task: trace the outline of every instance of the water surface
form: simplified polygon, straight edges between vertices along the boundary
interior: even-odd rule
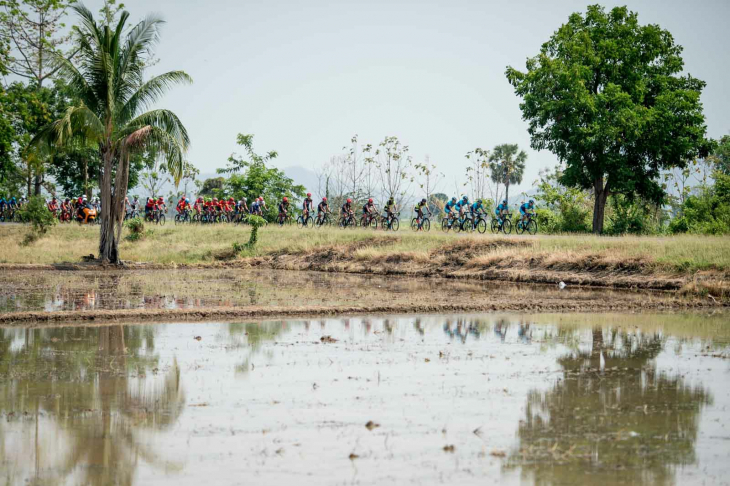
[[[724,484],[730,477],[730,331],[724,316],[700,315],[464,315],[235,323],[171,324],[0,330],[0,476],[6,484],[398,484]]]

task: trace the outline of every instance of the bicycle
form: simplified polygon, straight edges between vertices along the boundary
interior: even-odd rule
[[[317,228],[320,228],[324,226],[330,226],[332,225],[332,221],[330,217],[330,212],[327,212],[320,216],[318,215],[314,223]]]
[[[191,223],[191,218],[188,210],[185,210],[181,213],[179,213],[175,215],[174,221],[175,225],[187,223]]]
[[[347,228],[349,226],[356,227],[357,223],[352,213],[350,213],[340,217],[338,221],[338,226],[339,226],[343,229]]]
[[[157,225],[164,226],[166,221],[166,217],[165,214],[160,210],[158,209],[154,211],[152,216],[153,220]]]
[[[303,214],[299,215],[297,219],[297,226],[298,228],[309,227],[309,228],[313,227],[314,223],[314,220],[307,212],[306,216],[303,212]]]
[[[493,234],[497,234],[501,231],[505,234],[510,234],[512,229],[511,214],[506,214],[502,220],[493,217],[491,221],[491,230]]]
[[[292,213],[282,214],[280,213],[277,220],[277,221],[281,227],[285,224],[288,225],[292,225],[293,223],[293,218],[291,214]]]
[[[365,213],[363,213],[359,223],[361,227],[366,228],[372,226],[373,229],[377,229],[379,223],[378,219],[378,215],[374,214],[373,215]]]
[[[386,215],[381,218],[381,228],[386,231],[390,230],[391,231],[399,231],[399,226],[400,212],[397,213]]]
[[[516,228],[516,234],[522,234],[526,231],[531,235],[537,234],[538,227],[537,222],[533,218],[533,214],[529,212],[527,221],[524,224],[521,218],[517,223]]]
[[[487,229],[487,223],[484,217],[484,213],[479,213],[476,215],[476,219],[472,219],[472,230],[477,230],[481,235],[485,233]]]
[[[426,231],[426,232],[430,231],[431,226],[430,224],[430,220],[428,216],[424,216],[423,218],[417,217],[413,218],[411,222],[411,229],[414,231]]]

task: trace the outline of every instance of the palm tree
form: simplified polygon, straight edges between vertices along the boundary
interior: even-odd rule
[[[524,151],[519,151],[518,144],[503,144],[495,147],[489,158],[491,175],[493,182],[505,185],[505,199],[509,200],[509,186],[512,184],[517,184],[521,183],[523,177],[527,155]]]
[[[36,138],[36,146],[63,147],[76,140],[99,149],[102,163],[101,186],[101,223],[99,250],[99,259],[104,263],[120,263],[118,248],[124,214],[124,200],[128,186],[130,156],[146,150],[155,150],[165,156],[168,168],[178,182],[182,171],[184,155],[189,145],[189,138],[185,128],[173,112],[163,109],[148,110],[172,85],[193,82],[183,71],[172,71],[145,81],[143,75],[145,64],[154,45],[159,40],[159,28],[163,21],[159,17],[150,16],[138,23],[123,36],[130,13],[123,11],[116,25],[97,24],[91,12],[80,3],[72,6],[80,18],[80,25],[76,28],[78,47],[75,65],[67,60],[59,58],[62,74],[67,81],[77,103],[69,108],[62,118],[51,123]]]

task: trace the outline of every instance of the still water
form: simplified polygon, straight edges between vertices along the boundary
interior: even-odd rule
[[[0,484],[312,484],[726,484],[730,482],[730,334],[727,315],[512,315],[392,317],[268,322],[136,325],[0,330]]]

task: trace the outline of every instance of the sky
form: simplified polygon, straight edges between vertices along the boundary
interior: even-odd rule
[[[340,153],[355,133],[363,143],[377,144],[386,136],[397,136],[418,163],[427,155],[446,176],[441,188],[446,193],[456,192],[455,183],[464,181],[467,152],[477,147],[489,149],[500,143],[516,143],[529,154],[523,183],[510,194],[531,189],[542,168],[553,167],[557,161],[551,152],[531,150],[527,124],[521,118],[518,99],[504,76],[506,65],[523,68],[527,58],[537,54],[542,43],[574,12],[584,12],[589,2],[561,1],[371,0],[367,1],[127,0],[125,6],[135,21],[150,13],[159,13],[166,20],[153,71],[184,70],[194,78],[193,86],[174,88],[161,104],[179,115],[191,135],[190,161],[206,174],[216,171],[236,149],[237,133],[254,134],[256,152],[278,151],[274,165],[282,169],[297,165],[314,169]],[[626,5],[638,13],[641,24],[657,23],[672,33],[676,42],[684,47],[685,70],[708,84],[702,96],[710,137],[717,138],[730,132],[730,62],[730,34],[726,27],[730,14],[730,0],[648,1],[604,2],[603,6]],[[101,0],[86,0],[86,5],[97,12]]]

